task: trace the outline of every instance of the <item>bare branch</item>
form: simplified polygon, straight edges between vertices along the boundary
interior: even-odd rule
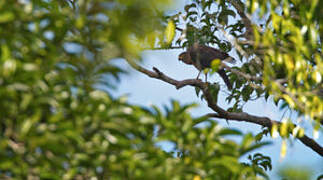
[[[184,30],[178,27],[176,27],[176,31],[177,30],[182,32]]]
[[[228,120],[241,121],[249,122],[255,124],[261,125],[262,126],[267,127],[270,129],[275,124],[279,125],[283,124],[281,122],[272,120],[267,117],[260,117],[248,114],[249,113],[240,112],[242,113],[229,113],[225,116],[215,113],[210,113],[205,116],[211,117],[220,118]],[[323,147],[322,147],[316,142],[312,139],[305,135],[297,138],[303,143],[303,144],[310,148],[314,151],[323,156]],[[295,123],[294,126],[296,126]]]
[[[203,82],[198,79],[189,79],[181,81],[176,80],[166,75],[154,67],[152,71],[146,69],[136,64],[134,61],[128,60],[128,63],[135,69],[153,78],[158,79],[173,85],[178,89],[187,86],[192,86],[200,88],[202,91],[209,107],[216,113],[209,114],[210,117],[214,117],[232,120],[249,122],[271,128],[274,123],[279,124],[281,122],[271,120],[267,117],[254,116],[244,112],[229,112],[218,106],[214,100],[212,95],[208,88],[208,83]],[[317,143],[312,139],[307,136],[299,137],[298,138],[302,143],[316,152],[323,157],[323,148]]]
[[[135,69],[147,75],[152,78],[159,79],[170,84],[174,85],[177,88],[175,89],[179,89],[185,86],[189,86],[188,85],[197,87],[201,88],[201,89],[206,87],[207,85],[207,84],[198,79],[188,79],[181,81],[176,80],[169,77],[165,75],[155,67],[152,69],[155,71],[151,71],[144,68],[138,65],[134,62],[130,60],[127,60],[130,65]]]
[[[183,49],[183,47],[181,46],[173,46],[169,47],[162,47],[148,48],[144,50],[161,50],[176,49]]]

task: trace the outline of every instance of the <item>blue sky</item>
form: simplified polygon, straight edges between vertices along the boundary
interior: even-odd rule
[[[192,110],[192,116],[200,116],[213,111],[207,107],[206,103],[201,101],[196,95],[193,87],[185,87],[178,90],[173,86],[157,79],[153,79],[132,69],[124,60],[118,60],[117,64],[121,65],[131,74],[123,77],[117,91],[112,94],[117,95],[123,95],[127,94],[129,102],[134,104],[146,106],[153,104],[161,107],[164,105],[170,105],[170,99],[178,100],[181,104],[194,103],[198,103],[199,107]],[[286,157],[282,159],[280,157],[281,137],[275,139],[269,138],[264,139],[273,141],[273,144],[262,148],[260,152],[271,157],[272,160],[273,170],[268,172],[272,179],[279,179],[275,175],[280,167],[290,164],[304,166],[314,170],[314,178],[323,173],[323,158],[297,140],[288,143],[288,148]],[[178,61],[177,56],[184,50],[159,50],[157,51],[145,51],[143,54],[143,61],[142,66],[149,69],[156,67],[161,71],[169,76],[179,80],[196,77],[198,72],[193,66],[189,66]],[[281,120],[283,116],[283,112],[279,111],[271,100],[266,102],[263,98],[255,101],[249,102],[244,106],[244,111],[254,115],[262,116],[266,116],[274,120]],[[249,132],[256,134],[261,131],[261,127],[250,123],[229,121],[229,125],[222,119],[216,120],[224,127],[236,128],[246,133]],[[172,11],[176,11],[183,10],[184,5],[188,0],[177,1]],[[216,75],[208,78],[209,82],[219,82],[222,89],[226,89],[223,81]],[[219,103],[224,108],[229,107],[225,101],[225,92],[221,92],[220,96]],[[302,123],[307,135],[312,136],[312,126],[308,123]],[[319,144],[323,144],[322,132],[320,132],[320,138],[316,140]],[[291,117],[295,117],[294,112]],[[232,57],[236,55],[231,53]]]

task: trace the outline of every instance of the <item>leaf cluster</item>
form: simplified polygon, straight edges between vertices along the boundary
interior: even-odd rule
[[[141,49],[138,44],[145,46],[147,38],[152,34],[165,31],[160,29],[164,22],[159,14],[168,3],[164,1],[132,1],[128,0],[112,1],[41,1],[37,0],[25,1],[12,1],[0,1],[0,102],[0,150],[0,179],[19,179],[150,179],[190,179],[198,177],[209,179],[239,179],[246,177],[265,176],[265,168],[258,163],[245,164],[238,161],[242,156],[266,144],[255,140],[251,135],[245,137],[237,130],[222,128],[213,121],[204,117],[196,118],[192,117],[189,112],[193,105],[183,106],[173,100],[171,107],[166,107],[162,110],[156,107],[141,107],[127,103],[124,97],[113,97],[110,92],[118,86],[117,82],[125,71],[111,60],[117,57],[136,57]],[[225,138],[229,135],[244,137],[242,143]],[[171,152],[159,144],[167,142],[173,145]]]

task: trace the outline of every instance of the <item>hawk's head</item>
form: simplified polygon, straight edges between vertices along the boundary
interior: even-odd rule
[[[187,52],[183,52],[178,56],[178,60],[181,61],[182,61],[187,64],[193,64],[193,63],[191,59],[190,54]]]

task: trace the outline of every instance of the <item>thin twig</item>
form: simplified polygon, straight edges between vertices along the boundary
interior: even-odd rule
[[[252,76],[250,74],[246,74],[238,70],[234,69],[233,69],[229,66],[225,65],[227,64],[222,63],[221,66],[225,68],[227,70],[238,75],[243,77],[248,80],[253,81],[262,81],[262,77]]]

